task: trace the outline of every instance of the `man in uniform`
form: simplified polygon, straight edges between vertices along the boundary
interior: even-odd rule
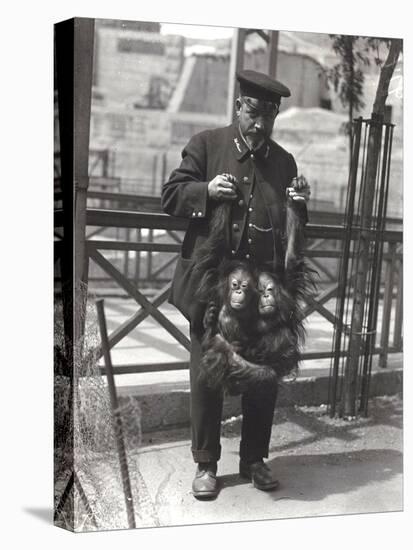
[[[185,235],[172,286],[170,300],[191,322],[191,347],[190,370],[191,401],[192,453],[197,466],[192,488],[195,498],[212,498],[218,495],[217,465],[221,452],[220,433],[223,399],[222,392],[213,391],[198,379],[201,335],[193,322],[196,288],[192,288],[190,277],[194,252],[207,238],[209,218],[214,207],[219,201],[231,201],[232,205],[229,231],[231,244],[229,254],[235,259],[245,259],[274,271],[283,270],[285,255],[285,232],[287,203],[295,211],[304,225],[307,220],[306,202],[311,194],[306,180],[297,177],[297,168],[293,156],[270,139],[275,119],[278,114],[281,98],[291,96],[286,86],[262,73],[246,70],[236,74],[240,85],[240,95],[236,100],[237,122],[227,127],[203,131],[192,138],[182,152],[182,162],[162,187],[162,208],[167,214],[189,219],[189,225]],[[271,388],[263,392],[246,391],[241,397],[243,418],[240,447],[240,474],[252,481],[254,486],[261,490],[271,490],[277,487],[278,481],[263,460],[268,454],[276,396],[276,392]]]

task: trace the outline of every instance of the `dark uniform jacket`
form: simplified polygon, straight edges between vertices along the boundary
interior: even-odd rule
[[[192,138],[182,152],[182,162],[162,188],[162,208],[167,214],[190,219],[177,264],[169,300],[190,320],[196,298],[196,283],[191,278],[192,259],[194,251],[208,237],[208,221],[217,202],[208,198],[208,183],[219,174],[228,173],[236,177],[238,182],[238,198],[232,204],[228,230],[231,254],[235,258],[246,259],[261,265],[266,264],[275,271],[283,267],[285,251],[286,200],[286,188],[290,186],[292,178],[297,176],[297,168],[293,156],[272,140],[265,142],[258,150],[250,151],[236,124],[223,128],[203,131]],[[308,220],[305,204],[293,203],[304,224]]]

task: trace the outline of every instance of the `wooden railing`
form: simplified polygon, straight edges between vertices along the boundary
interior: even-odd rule
[[[159,308],[168,298],[173,265],[180,251],[181,233],[186,229],[187,221],[157,213],[88,209],[86,218],[87,230],[86,250],[90,273],[94,263],[123,290],[123,294],[134,299],[139,307],[136,312],[109,335],[110,347],[115,346],[146,318],[151,316],[180,344],[189,351],[189,339],[165,315]],[[385,251],[383,261],[382,310],[380,342],[374,353],[379,353],[381,366],[385,366],[388,353],[402,351],[402,231],[392,230],[384,232]],[[306,228],[306,257],[320,274],[319,292],[307,302],[305,312],[307,317],[316,311],[331,324],[336,323],[335,313],[325,306],[337,293],[337,272],[343,236],[343,227],[336,225],[323,225],[309,223]],[[124,263],[114,263],[104,256],[108,250],[126,254],[135,251],[135,262],[142,252],[146,253],[146,271],[144,276],[136,278],[124,273]],[[152,365],[116,365],[116,373],[126,373],[184,369],[188,367],[187,362]],[[302,359],[329,358],[333,353],[329,351],[317,351],[303,354]],[[159,261],[156,266],[149,259],[155,252]],[[162,234],[163,243],[153,236],[155,231]],[[136,237],[146,230],[146,238],[130,238],[132,234]],[[56,225],[58,228],[61,212],[56,211]],[[169,267],[169,276],[159,277]],[[103,238],[108,231],[111,235],[110,239]],[[129,234],[129,239],[120,237],[123,231],[124,237]],[[357,230],[353,231],[353,237],[357,238]],[[168,259],[160,261],[165,255],[169,255]]]

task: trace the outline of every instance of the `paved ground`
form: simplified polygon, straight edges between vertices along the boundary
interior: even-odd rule
[[[332,515],[341,514],[394,511],[402,510],[402,407],[399,397],[373,399],[369,418],[351,422],[329,418],[323,408],[309,408],[281,409],[276,412],[268,464],[277,475],[281,484],[278,491],[266,493],[254,489],[250,483],[240,479],[237,473],[240,419],[234,419],[223,424],[223,452],[219,467],[221,490],[218,499],[210,501],[196,501],[190,490],[194,469],[190,456],[188,430],[158,432],[146,436],[138,456],[133,461],[141,475],[138,491],[142,500],[140,526],[197,524],[201,523]],[[151,504],[149,515],[147,511],[149,500]]]

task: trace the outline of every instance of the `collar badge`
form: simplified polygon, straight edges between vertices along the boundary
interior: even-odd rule
[[[239,143],[238,138],[235,137],[234,140],[234,142],[237,148],[240,153],[242,152],[242,150]]]

